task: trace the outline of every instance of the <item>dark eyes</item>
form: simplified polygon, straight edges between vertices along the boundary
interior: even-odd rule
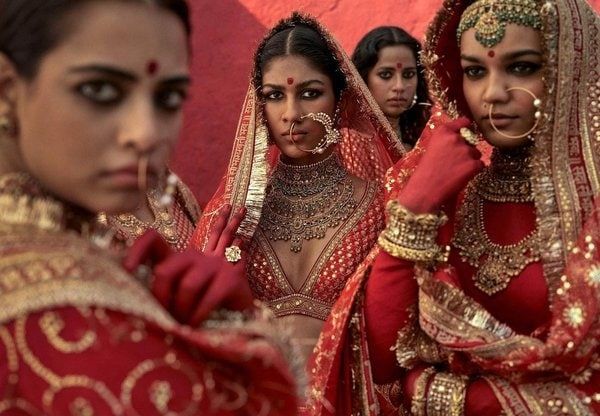
[[[96,81],[88,81],[81,84],[76,87],[76,91],[82,96],[97,105],[104,106],[109,106],[119,104],[125,97],[126,91],[117,84],[112,82],[101,80]],[[157,108],[170,112],[179,110],[183,105],[187,97],[187,93],[185,89],[172,87],[160,89],[155,92],[153,99]]]
[[[402,75],[404,79],[410,79],[416,76],[417,75],[416,70],[405,70]]]
[[[391,79],[393,75],[391,71],[380,71],[382,72],[378,72],[378,76],[382,79],[386,80]]]
[[[527,76],[535,74],[542,66],[541,64],[532,62],[520,61],[509,64],[506,68],[506,71],[510,74],[517,76]],[[463,71],[464,75],[469,79],[474,80],[481,78],[486,75],[487,71],[485,67],[478,65],[471,65],[464,68]]]
[[[181,89],[166,89],[162,91],[158,91],[155,95],[155,102],[158,107],[163,109],[167,111],[176,111],[180,109],[183,105],[187,97],[187,92]]]
[[[300,97],[304,99],[311,100],[315,99],[323,95],[323,91],[316,89],[305,89],[300,91]],[[284,96],[283,92],[278,90],[274,90],[272,91],[263,92],[263,99],[270,101],[274,101],[281,100]]]
[[[392,71],[385,70],[377,73],[377,74],[380,78],[384,80],[388,80],[392,78],[394,74],[393,73]],[[416,70],[410,69],[402,72],[402,78],[405,79],[411,79],[415,77],[417,75]]]
[[[90,81],[79,85],[76,90],[84,97],[95,103],[102,104],[111,104],[120,100],[123,94],[120,88],[113,84],[105,81]]]
[[[515,62],[508,67],[509,71],[517,75],[522,75],[524,76],[533,74],[541,68],[541,64],[529,62]]]

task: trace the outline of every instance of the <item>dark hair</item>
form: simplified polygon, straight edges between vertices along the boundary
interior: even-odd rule
[[[367,33],[358,43],[352,55],[352,60],[363,80],[367,82],[369,72],[376,64],[379,58],[378,52],[385,47],[401,45],[407,46],[414,54],[417,67],[417,103],[430,103],[425,73],[419,57],[421,47],[418,41],[403,29],[393,26],[382,26],[374,29]],[[430,116],[430,107],[417,104],[400,115],[399,126],[403,141],[412,145],[416,143]]]
[[[262,41],[257,50],[254,61],[255,67],[253,82],[256,89],[261,88],[263,71],[270,61],[278,57],[292,55],[298,55],[306,58],[314,68],[325,74],[331,79],[336,99],[339,99],[346,86],[346,79],[336,58],[334,52],[317,29],[317,23],[311,19],[298,13],[294,13],[290,18],[282,21],[274,27],[268,36]]]
[[[0,0],[0,52],[5,54],[14,64],[19,74],[27,79],[33,79],[37,73],[40,62],[45,55],[54,48],[67,36],[73,25],[65,25],[64,19],[67,14],[87,3],[101,0]],[[119,0],[123,1],[137,1],[154,4],[176,14],[184,25],[188,36],[191,30],[189,19],[189,11],[185,0]]]

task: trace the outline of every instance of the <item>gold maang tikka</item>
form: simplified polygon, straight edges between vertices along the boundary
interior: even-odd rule
[[[462,15],[457,31],[457,37],[459,44],[463,33],[472,28],[475,28],[475,37],[478,42],[485,47],[490,48],[496,46],[504,38],[507,24],[515,24],[539,30],[542,28],[542,22],[539,7],[535,0],[481,0],[475,2],[465,9]]]

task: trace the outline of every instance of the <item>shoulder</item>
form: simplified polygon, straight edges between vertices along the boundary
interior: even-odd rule
[[[85,239],[74,233],[62,232],[40,232],[23,228],[9,233],[0,233],[0,302],[3,306],[0,310],[0,323],[37,311],[65,306],[86,307],[97,306],[145,317],[162,325],[171,326],[173,321],[147,290],[123,269],[117,261],[106,252],[97,248]]]

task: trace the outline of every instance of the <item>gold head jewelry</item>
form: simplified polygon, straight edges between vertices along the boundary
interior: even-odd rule
[[[485,47],[491,48],[501,42],[504,37],[507,24],[516,24],[538,30],[542,29],[542,22],[538,4],[535,0],[481,0],[475,2],[465,9],[462,15],[457,31],[457,38],[459,43],[464,32],[471,28],[475,28],[475,37],[478,42]]]
[[[493,109],[493,105],[494,104],[490,103],[488,112],[489,118],[490,123],[493,129],[499,134],[507,138],[512,139],[519,139],[528,136],[535,131],[537,127],[542,116],[542,114],[540,110],[542,102],[533,92],[526,88],[522,87],[512,87],[505,90],[508,92],[515,90],[523,91],[532,96],[533,100],[533,104],[536,109],[534,114],[535,122],[533,126],[529,130],[522,134],[518,135],[511,135],[501,132],[495,125],[493,121],[492,115]]]
[[[317,113],[309,113],[301,117],[301,119],[308,118],[323,125],[325,129],[325,134],[316,146],[315,148],[309,150],[301,148],[294,142],[292,133],[296,123],[294,121],[290,127],[290,136],[296,147],[305,152],[315,154],[322,154],[330,145],[338,143],[341,138],[341,134],[339,130],[335,129],[334,123],[329,115],[323,112],[319,112]]]

